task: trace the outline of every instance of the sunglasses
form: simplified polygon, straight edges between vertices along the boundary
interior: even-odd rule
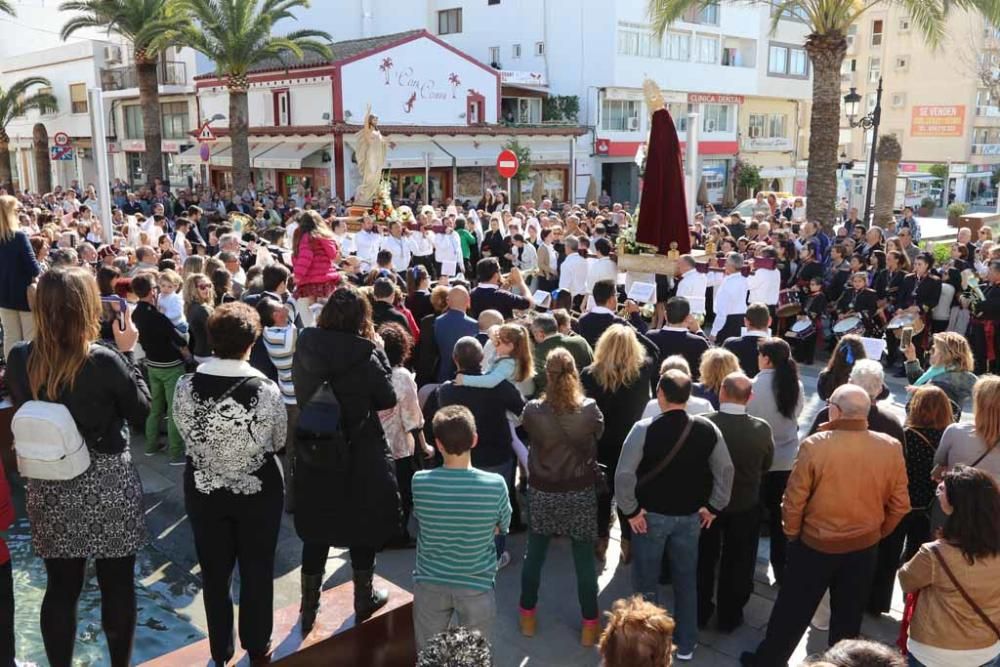
[[[199,284],[198,286],[197,284],[197,289],[201,290],[205,290],[212,289],[212,285],[210,284]]]

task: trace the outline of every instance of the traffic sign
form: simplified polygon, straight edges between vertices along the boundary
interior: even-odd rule
[[[64,146],[56,146],[50,147],[50,159],[54,161],[69,161],[74,159],[73,150],[71,146],[66,145]]]
[[[517,156],[513,151],[505,148],[498,156],[496,164],[497,171],[500,177],[508,179],[512,178],[517,172],[519,168],[519,164]]]
[[[213,142],[217,140],[217,139],[210,126],[209,123],[204,123],[199,130],[198,139],[199,142]]]
[[[203,141],[199,148],[199,154],[202,162],[209,162],[211,155],[211,149],[209,143]]]
[[[65,147],[71,145],[71,140],[68,134],[64,132],[56,132],[53,137],[54,143],[57,147]]]

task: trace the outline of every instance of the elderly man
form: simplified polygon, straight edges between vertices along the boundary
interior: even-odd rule
[[[564,348],[572,355],[578,369],[582,369],[590,364],[593,359],[593,350],[583,337],[563,334],[559,332],[557,320],[550,313],[537,315],[531,322],[530,331],[534,344],[533,353],[535,368],[534,384],[536,397],[545,390],[545,364],[547,356],[553,349]]]
[[[468,291],[462,285],[450,288],[447,299],[448,309],[435,319],[433,330],[440,361],[436,379],[440,383],[454,378],[455,368],[453,361],[453,353],[456,342],[461,338],[467,336],[475,337],[478,332],[478,321],[466,315],[469,307],[470,299]]]
[[[718,284],[714,302],[715,318],[711,330],[711,336],[719,345],[729,338],[739,335],[742,327],[746,311],[747,299],[749,289],[746,278],[742,275],[743,257],[739,253],[733,252],[727,255],[724,270],[724,277]]]
[[[699,318],[703,318],[705,314],[707,283],[707,274],[698,272],[694,258],[690,255],[682,255],[677,262],[681,275],[675,280],[675,296],[685,298],[690,303],[690,312]]]
[[[877,559],[879,541],[893,532],[910,509],[906,469],[899,440],[868,430],[867,418],[871,407],[871,396],[859,386],[848,384],[837,388],[829,400],[829,421],[802,442],[782,502],[783,529],[789,541],[784,580],[771,614],[765,638],[755,651],[741,654],[741,665],[786,666],[826,589],[831,590],[832,615],[828,642],[831,646],[840,640],[858,636]]]
[[[564,241],[566,255],[565,259],[559,267],[559,289],[568,291],[573,297],[573,308],[579,311],[584,297],[587,292],[587,287],[588,266],[587,261],[579,252],[579,239],[574,236],[568,236]]]

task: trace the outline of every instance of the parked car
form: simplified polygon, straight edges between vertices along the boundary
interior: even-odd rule
[[[736,212],[745,220],[752,219],[753,215],[753,209],[756,204],[756,198],[751,198],[740,202],[730,213]],[[762,191],[766,198],[769,194],[774,194],[779,203],[783,200],[788,200],[791,204],[796,199],[801,198],[805,204],[808,211],[808,201],[805,196],[799,197],[791,193],[785,192],[780,192]]]

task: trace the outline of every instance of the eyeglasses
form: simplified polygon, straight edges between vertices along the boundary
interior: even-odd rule
[[[197,289],[202,290],[207,290],[212,288],[212,284],[199,284],[198,286],[197,284]]]

